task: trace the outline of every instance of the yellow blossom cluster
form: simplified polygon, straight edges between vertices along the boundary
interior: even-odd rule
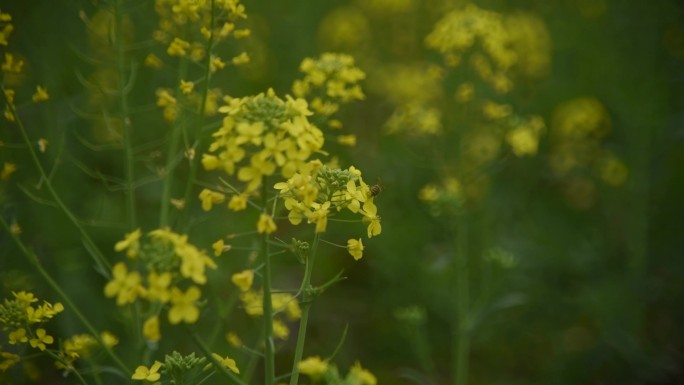
[[[551,154],[549,158],[550,169],[555,177],[562,181],[565,197],[570,204],[581,209],[586,209],[593,205],[597,192],[593,181],[587,174],[592,173],[604,183],[610,186],[620,186],[626,182],[628,175],[628,169],[624,162],[614,153],[605,147],[603,142],[611,129],[611,120],[607,110],[598,99],[591,97],[581,97],[564,102],[556,107],[553,112],[551,122]]]
[[[377,385],[377,379],[371,372],[363,368],[359,362],[355,362],[345,378],[341,378],[337,368],[326,360],[322,360],[320,356],[314,356],[301,360],[298,364],[298,369],[301,373],[310,377],[312,381],[317,382],[323,379],[326,384],[340,384],[338,383],[365,385]]]
[[[92,354],[92,349],[99,345],[96,338],[89,334],[76,334],[65,340],[61,344],[61,348],[58,354],[59,359],[55,364],[57,368],[67,370],[72,370],[74,361],[79,358],[88,357]],[[100,335],[103,341],[108,347],[112,347],[118,344],[118,338],[108,331],[104,331]]]
[[[178,234],[166,229],[159,229],[149,232],[142,245],[141,230],[137,229],[115,244],[115,251],[125,252],[128,258],[135,262],[135,266],[144,266],[146,277],[138,270],[129,270],[127,263],[119,262],[113,267],[112,278],[105,286],[104,292],[107,297],[116,297],[117,305],[121,306],[135,302],[139,297],[153,304],[165,305],[168,309],[168,320],[172,324],[197,322],[199,315],[197,303],[201,296],[199,285],[207,283],[206,268],[216,269],[216,263],[205,252],[188,242],[187,235]],[[149,340],[156,340],[160,338],[159,321],[156,315],[147,319],[143,327],[145,336]]]
[[[246,195],[255,193],[262,184],[264,179],[279,172],[285,178],[290,177],[305,165],[308,158],[322,148],[324,140],[322,132],[307,120],[312,113],[304,99],[287,96],[285,100],[278,97],[272,89],[265,93],[242,98],[225,98],[226,104],[218,109],[225,115],[222,125],[213,135],[213,141],[209,147],[209,152],[202,155],[202,165],[207,170],[220,169],[231,175],[237,173],[237,179],[247,184],[244,190]],[[245,206],[232,200],[228,206],[239,207]]]
[[[309,172],[297,173],[285,182],[279,182],[274,186],[279,192],[279,196],[283,199],[285,208],[289,211],[288,218],[293,225],[297,225],[305,221],[310,224],[314,224],[316,233],[326,232],[328,222],[328,218],[344,210],[360,215],[363,221],[368,223],[367,232],[368,238],[381,234],[381,227],[380,218],[377,214],[377,207],[374,203],[375,194],[370,187],[363,181],[361,171],[352,166],[347,169],[332,169],[315,161]],[[354,258],[361,258],[357,253]]]
[[[17,119],[14,115],[14,100],[16,91],[8,86],[16,86],[20,82],[25,62],[20,56],[7,51],[3,48],[9,46],[9,39],[14,29],[14,24],[12,24],[12,18],[11,14],[0,11],[0,61],[1,59],[0,70],[2,71],[4,96],[5,106],[3,112],[5,119],[9,122],[13,122]],[[49,99],[48,93],[45,87],[37,86],[35,92],[32,96],[32,100],[35,104]]]
[[[448,177],[438,184],[434,183],[426,185],[420,190],[418,195],[419,199],[429,204],[432,215],[437,216],[447,213],[453,214],[459,211],[464,204],[466,197],[464,187],[461,181],[454,177]]]
[[[0,326],[7,335],[9,344],[14,345],[27,344],[31,347],[42,351],[46,350],[47,346],[54,343],[54,338],[47,333],[46,329],[42,326],[56,315],[64,310],[63,305],[58,302],[53,304],[45,301],[38,305],[39,300],[33,293],[24,291],[17,292],[12,292],[14,299],[5,299],[0,306]],[[3,352],[0,356],[3,360],[0,364],[4,371],[15,363],[19,361],[19,357],[10,353]]]
[[[507,93],[512,86],[507,71],[518,61],[518,54],[510,47],[511,43],[509,34],[504,23],[503,14],[481,9],[471,3],[462,8],[449,12],[436,23],[433,30],[425,39],[426,45],[442,54],[447,65],[455,67],[461,63],[465,53],[478,43],[484,54],[477,52],[471,56],[471,65],[478,75],[500,93]]]
[[[159,18],[158,28],[153,33],[154,39],[167,46],[166,52],[170,56],[186,56],[197,62],[204,60],[207,54],[205,42],[211,38],[215,44],[229,38],[240,39],[250,35],[249,29],[239,28],[239,23],[247,18],[245,7],[239,0],[155,0],[155,10]],[[210,59],[210,65],[216,70],[224,67],[225,63],[217,56],[213,55]],[[162,66],[161,59],[155,56],[148,56],[145,63],[156,68]],[[242,53],[238,56],[246,54]]]
[[[296,97],[307,98],[310,102],[311,107],[314,112],[322,116],[329,117],[338,111],[341,104],[357,100],[362,100],[366,97],[358,83],[366,77],[365,73],[354,64],[354,58],[350,55],[335,53],[324,53],[318,58],[305,58],[300,65],[300,71],[305,75],[303,79],[299,79],[294,82],[292,88],[293,93]]]

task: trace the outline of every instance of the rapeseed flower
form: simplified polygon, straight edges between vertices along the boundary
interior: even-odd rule
[[[190,323],[195,323],[199,317],[199,309],[196,304],[196,302],[201,296],[201,291],[196,286],[192,286],[184,293],[179,289],[174,286],[171,290],[171,307],[168,313],[168,319],[171,324],[177,324],[181,322]]]
[[[162,366],[162,363],[156,360],[151,367],[147,367],[142,365],[137,367],[134,373],[131,378],[135,380],[144,380],[150,382],[155,382],[159,380],[161,376],[159,372]]]

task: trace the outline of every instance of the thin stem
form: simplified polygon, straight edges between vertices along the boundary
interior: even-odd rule
[[[319,234],[316,233],[313,240],[310,254],[306,261],[305,272],[300,289],[302,296],[301,316],[293,364],[292,375],[290,379],[290,385],[297,385],[298,383],[299,372],[298,365],[302,358],[305,340],[309,314],[312,299],[309,290],[311,287],[311,278],[317,250],[320,239]]]
[[[127,190],[126,197],[127,217],[129,230],[134,230],[137,226],[137,218],[135,206],[134,171],[133,153],[131,137],[131,124],[130,120],[126,86],[126,77],[124,65],[122,26],[121,0],[116,0],[114,4],[115,28],[115,41],[116,59],[118,70],[119,101],[121,113],[123,141],[125,160],[126,176]]]
[[[160,219],[159,223],[161,228],[169,226],[169,219],[171,203],[171,196],[173,184],[173,170],[176,166],[176,158],[178,154],[180,139],[182,131],[182,125],[186,123],[184,119],[181,115],[178,121],[174,123],[172,127],[167,156],[167,161],[164,170],[164,181],[160,206]],[[184,79],[187,72],[187,60],[183,57],[180,58],[178,84],[180,84],[180,80]],[[175,96],[180,97],[179,92],[177,91]]]
[[[456,286],[456,303],[454,307],[455,312],[454,317],[454,327],[452,331],[453,342],[452,340],[453,370],[454,385],[467,385],[468,381],[469,352],[470,348],[469,311],[469,280],[467,246],[468,228],[467,215],[464,213],[457,216],[457,229],[455,229],[455,246],[454,275]]]
[[[111,269],[111,266],[95,243],[77,218],[68,208],[54,188],[51,181],[42,165],[28,136],[24,125],[17,113],[13,104],[7,101],[7,105],[10,109],[34,164],[43,180],[48,191],[57,205],[80,232],[81,236],[86,248],[90,253],[101,272],[109,277]],[[2,89],[2,96],[6,95],[6,91],[3,84]]]
[[[62,299],[93,336],[100,344],[106,352],[114,361],[119,368],[125,373],[133,373],[120,359],[109,346],[107,346],[96,328],[92,326],[85,316],[81,312],[70,298],[61,288],[57,283],[43,267],[35,254],[25,246],[18,236],[12,232],[8,223],[0,215],[0,224],[11,236],[22,253],[37,270],[40,274]]]
[[[275,349],[273,337],[273,312],[271,294],[272,289],[271,284],[271,271],[269,234],[265,231],[261,238],[261,244],[260,248],[263,256],[264,264],[262,275],[263,282],[262,286],[263,292],[263,308],[264,332],[265,354],[264,359],[265,369],[265,385],[273,385],[275,382]],[[267,203],[267,188],[266,177],[262,182],[262,205],[265,207]]]

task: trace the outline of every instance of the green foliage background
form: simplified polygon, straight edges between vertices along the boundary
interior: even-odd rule
[[[683,284],[684,223],[684,7],[678,2],[604,1],[606,12],[589,18],[580,11],[589,1],[478,1],[479,7],[504,12],[522,9],[537,14],[548,26],[553,45],[551,74],[512,101],[548,119],[555,105],[586,94],[597,98],[607,107],[614,126],[606,144],[624,160],[630,172],[626,184],[619,187],[598,186],[596,204],[584,211],[567,204],[547,169],[549,140],[543,136],[537,157],[509,160],[496,168],[488,195],[476,209],[468,211],[473,307],[481,316],[472,322],[471,384],[569,384],[573,383],[672,384],[684,382]],[[383,219],[383,235],[368,241],[363,260],[357,264],[343,252],[320,257],[320,277],[331,276],[343,268],[348,279],[330,290],[313,307],[306,353],[325,354],[333,349],[346,323],[350,331],[339,359],[346,366],[358,359],[384,383],[449,383],[454,285],[449,269],[453,239],[443,218],[434,218],[416,194],[438,174],[427,159],[431,146],[447,149],[458,144],[438,139],[409,140],[380,131],[390,113],[383,95],[369,94],[367,100],[345,109],[346,128],[358,136],[358,147],[340,155],[341,163],[360,167],[369,181],[379,178],[385,189],[376,201]],[[99,220],[90,227],[100,245],[114,244],[123,235],[123,192],[103,190],[100,179],[85,174],[76,164],[110,174],[122,169],[119,158],[106,151],[90,151],[77,138],[93,136],[92,128],[75,113],[88,97],[78,79],[94,69],[83,57],[93,53],[78,11],[93,12],[98,1],[4,1],[0,8],[11,13],[17,26],[12,44],[29,62],[28,79],[46,86],[54,100],[23,113],[31,135],[50,140],[49,159],[55,160],[55,185],[80,218]],[[260,45],[245,46],[258,63],[252,68],[225,71],[222,87],[235,97],[274,88],[280,95],[288,92],[302,58],[326,51],[316,36],[326,13],[351,1],[246,1],[253,33],[261,37]],[[13,151],[13,160],[20,166],[15,185],[8,190],[3,215],[16,218],[26,238],[60,282],[87,310],[94,325],[105,325],[117,317],[114,303],[102,297],[104,278],[96,273],[75,230],[59,211],[30,201],[16,186],[36,183],[25,152]],[[49,291],[23,260],[4,232],[0,236],[0,278],[5,294],[20,287],[35,290],[46,298]],[[200,231],[189,235],[198,245],[208,245],[232,227],[231,213],[212,212]],[[153,109],[154,81],[161,77],[140,65],[132,105]],[[154,27],[152,2],[142,0],[131,16],[134,40],[148,40]],[[152,227],[160,185],[152,183],[140,189],[141,222]],[[503,247],[518,259],[515,269],[495,270],[482,259],[491,246]],[[158,121],[137,121],[134,136],[138,143],[164,138],[164,126]],[[427,32],[436,20],[426,11],[412,16],[416,30]],[[76,321],[66,314],[58,320],[65,333],[79,332]],[[396,315],[409,307],[424,316],[411,322]],[[140,169],[156,166],[153,154],[141,152]],[[277,274],[282,282],[297,281],[285,263]],[[493,274],[496,287],[478,286],[485,274]],[[230,285],[228,276],[218,278],[217,295]],[[427,50],[417,50],[405,59],[431,58]],[[141,63],[144,50],[132,52]],[[229,255],[220,263],[233,267]]]

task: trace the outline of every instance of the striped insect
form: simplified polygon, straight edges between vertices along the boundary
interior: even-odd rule
[[[371,197],[375,197],[380,194],[383,190],[383,186],[380,183],[378,178],[378,183],[375,184],[371,186],[369,186],[369,189]]]

